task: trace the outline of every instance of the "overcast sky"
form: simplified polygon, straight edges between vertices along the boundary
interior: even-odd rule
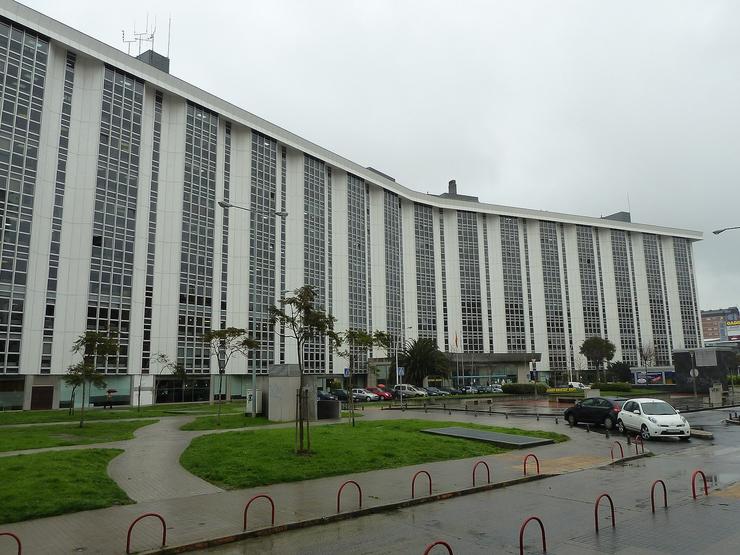
[[[740,304],[740,229],[714,237],[710,230],[740,224],[740,5],[737,0],[544,1],[258,0],[164,0],[115,2],[91,0],[27,0],[23,3],[122,50],[121,31],[143,30],[147,18],[157,18],[156,50],[167,53],[167,18],[172,15],[171,73],[358,163],[381,170],[409,188],[432,193],[445,192],[449,178],[457,179],[459,193],[476,195],[485,202],[595,216],[628,209],[628,196],[634,221],[704,231],[705,240],[695,245],[700,304],[703,309]]]

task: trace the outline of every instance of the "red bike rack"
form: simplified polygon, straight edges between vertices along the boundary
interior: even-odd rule
[[[652,483],[651,490],[651,502],[652,512],[655,513],[655,504],[654,495],[655,487],[659,482],[662,486],[664,495],[664,507],[666,508],[668,507],[667,502],[667,491],[666,486],[663,480],[659,479]]]
[[[487,484],[491,482],[490,468],[487,462],[486,462],[482,460],[476,462],[473,468],[472,476],[473,480],[473,487],[475,487],[475,483],[476,471],[479,465],[483,465],[486,469],[487,473]]]
[[[704,486],[704,490],[705,496],[708,496],[708,489],[706,477],[702,470],[696,469],[698,470],[694,470],[691,476],[692,488],[692,494],[694,499],[698,498],[697,497],[695,485],[695,479],[698,474],[702,476]]]
[[[427,476],[429,484],[429,495],[433,494],[432,493],[432,480],[431,476],[428,472],[424,470],[420,470],[413,475],[411,487],[412,499],[414,499],[415,495],[415,481],[417,477],[421,474],[423,474]]]
[[[341,512],[340,511],[340,499],[343,488],[348,484],[353,484],[357,487],[359,495],[359,508],[362,508],[362,490],[360,486],[356,481],[352,480],[348,480],[343,483],[340,487],[337,494],[337,513]]]
[[[528,459],[531,457],[535,459],[536,465],[537,475],[541,474],[540,473],[540,464],[538,459],[537,456],[532,453],[530,453],[525,456],[523,463],[523,469],[525,477],[527,474],[527,465]]]
[[[529,522],[533,520],[537,521],[540,527],[543,550],[543,554],[547,552],[546,541],[545,529],[543,524],[540,518],[536,516],[529,516],[523,523],[520,528],[519,539],[519,543],[520,555],[524,555],[523,535],[526,527]]]
[[[145,518],[150,516],[155,517],[159,519],[162,525],[162,543],[161,547],[164,547],[166,544],[166,524],[164,518],[160,514],[156,513],[145,513],[134,520],[128,528],[127,537],[126,554],[129,554],[130,552],[131,535],[133,527],[141,520]]]
[[[445,547],[449,555],[454,555],[451,547],[446,541],[438,540],[427,546],[423,554],[424,555],[428,555],[435,546],[440,545]]]
[[[247,527],[247,518],[248,510],[253,501],[257,499],[262,498],[266,499],[270,502],[271,506],[271,526],[275,526],[275,505],[273,499],[269,496],[265,494],[259,494],[252,497],[247,503],[244,510],[243,517],[243,530],[246,531]]]
[[[602,498],[606,497],[610,503],[612,527],[615,528],[615,511],[613,502],[611,496],[606,493],[602,493],[596,500],[594,510],[594,514],[595,530],[597,534],[599,532],[598,513],[600,502]]]
[[[619,447],[620,453],[620,458],[624,458],[624,453],[623,448],[620,442],[618,441],[614,441],[611,447],[610,454],[611,452],[611,458],[613,462],[614,460],[614,447],[615,445]]]
[[[638,439],[641,449],[641,454],[645,454],[644,442],[641,436],[640,435],[636,435],[634,439],[634,443],[635,447],[636,455],[640,454],[638,446]]]
[[[0,536],[8,536],[12,537],[15,541],[17,545],[17,555],[21,555],[22,551],[22,545],[20,540],[18,536],[13,533],[9,532],[0,532]]]

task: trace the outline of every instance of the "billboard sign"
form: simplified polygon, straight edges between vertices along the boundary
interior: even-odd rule
[[[729,341],[740,341],[740,320],[731,320],[733,321],[728,321],[724,324],[726,325],[727,337]]]

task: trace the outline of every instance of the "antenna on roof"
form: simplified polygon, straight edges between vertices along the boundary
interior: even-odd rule
[[[170,51],[171,31],[171,26],[172,20],[171,15],[170,13],[168,24],[168,29],[167,50],[167,58],[171,57],[170,56]]]
[[[628,213],[632,214],[631,213],[631,208],[629,194],[630,193],[626,192],[627,203],[628,207]]]
[[[142,48],[145,43],[149,44],[150,48],[154,50],[154,45],[156,29],[156,18],[152,30],[149,29],[149,15],[147,14],[145,31],[136,33],[136,28],[134,23],[134,29],[131,34],[131,38],[127,39],[125,30],[122,31],[122,42],[127,45],[127,54],[131,55],[131,44],[138,43],[138,55],[142,54]]]

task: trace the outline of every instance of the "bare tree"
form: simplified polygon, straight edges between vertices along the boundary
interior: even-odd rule
[[[212,355],[216,357],[219,365],[219,373],[217,423],[220,427],[222,384],[223,374],[224,376],[228,363],[235,353],[246,357],[248,351],[257,347],[259,343],[250,337],[245,329],[230,327],[227,328],[218,330],[212,330],[204,333],[201,339],[209,348]]]
[[[643,364],[647,367],[652,367],[656,366],[656,360],[657,356],[655,347],[653,343],[643,344],[639,349],[639,354]]]

